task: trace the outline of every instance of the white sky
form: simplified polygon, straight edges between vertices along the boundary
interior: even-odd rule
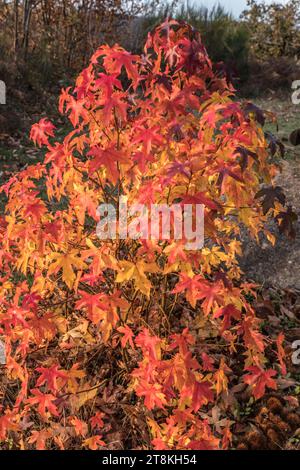
[[[239,16],[242,11],[246,8],[247,2],[246,0],[189,0],[189,3],[197,5],[198,4],[202,4],[208,7],[210,7],[216,4],[217,3],[219,3],[226,8],[226,10],[231,12],[237,17]],[[265,0],[265,3],[271,3],[275,1],[276,3],[280,3],[284,4],[288,2],[288,0]]]

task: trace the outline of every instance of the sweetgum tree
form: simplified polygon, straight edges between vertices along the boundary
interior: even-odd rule
[[[149,35],[143,56],[132,55],[117,45],[100,47],[77,80],[75,88],[62,91],[59,104],[60,112],[68,115],[74,129],[61,141],[55,141],[55,126],[46,118],[33,126],[31,136],[36,144],[47,148],[44,161],[17,174],[1,188],[8,198],[5,213],[1,219],[0,328],[6,346],[7,364],[2,370],[3,396],[0,421],[0,438],[3,448],[81,448],[98,449],[111,444],[111,435],[119,429],[119,438],[127,447],[165,449],[215,449],[231,447],[233,388],[237,383],[233,370],[237,366],[241,379],[257,400],[263,396],[267,388],[276,389],[276,375],[284,370],[283,336],[277,340],[279,364],[271,368],[266,365],[265,348],[273,342],[262,335],[251,301],[255,295],[255,285],[243,282],[237,258],[241,254],[240,229],[245,226],[256,240],[263,231],[272,244],[275,238],[263,227],[269,216],[277,218],[284,231],[291,228],[291,212],[284,212],[284,197],[279,188],[269,187],[278,169],[272,161],[278,152],[275,143],[267,141],[262,128],[264,116],[254,105],[237,102],[233,89],[225,80],[215,75],[199,34],[186,24],[167,21]],[[174,204],[199,203],[205,205],[205,249],[187,252],[184,240],[99,240],[96,234],[97,208],[102,201],[118,207],[120,196],[127,196],[129,204]],[[223,414],[221,425],[211,427],[209,411],[216,405]]]

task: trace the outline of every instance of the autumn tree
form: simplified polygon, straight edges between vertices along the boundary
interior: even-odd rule
[[[276,238],[264,227],[268,218],[276,218],[283,232],[292,229],[293,216],[280,189],[272,186],[280,153],[275,139],[263,132],[265,114],[252,104],[239,102],[230,83],[214,75],[211,63],[199,34],[187,24],[167,20],[148,36],[143,56],[133,55],[118,45],[98,47],[73,88],[63,89],[58,109],[71,120],[72,130],[64,139],[57,138],[55,125],[45,118],[32,126],[31,139],[46,152],[44,161],[17,174],[0,189],[8,199],[0,227],[0,332],[6,343],[7,365],[1,372],[5,390],[0,412],[0,439],[3,447],[26,448],[87,448],[95,450],[110,444],[110,433],[118,432],[124,446],[130,448],[179,449],[226,449],[232,445],[232,423],[227,412],[234,402],[234,388],[238,380],[257,401],[270,389],[276,389],[278,375],[285,374],[283,342],[264,336],[252,302],[257,288],[243,279],[238,259],[242,249],[240,235],[243,226],[257,242],[262,234],[273,244]],[[186,250],[186,239],[164,238],[160,231],[157,239],[120,237],[103,241],[96,236],[97,208],[101,202],[117,207],[124,196],[129,203],[177,205],[200,204],[205,206],[205,248],[196,250]],[[215,427],[208,414],[216,405],[223,415],[222,423]],[[272,367],[267,363],[265,351],[275,346],[276,359]]]

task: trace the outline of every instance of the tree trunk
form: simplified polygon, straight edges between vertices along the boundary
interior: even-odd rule
[[[32,1],[30,0],[25,0],[24,3],[23,27],[23,45],[22,43],[23,49],[23,55],[25,60],[27,59],[29,42],[30,28],[31,17],[32,11]]]
[[[15,56],[17,56],[19,47],[19,0],[14,0],[14,48]]]

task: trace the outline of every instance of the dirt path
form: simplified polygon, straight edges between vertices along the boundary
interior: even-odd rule
[[[300,289],[300,196],[300,157],[284,162],[282,174],[277,178],[277,183],[284,188],[287,198],[288,204],[292,205],[299,218],[296,227],[297,234],[295,240],[289,240],[283,235],[278,234],[278,238],[275,248],[268,243],[263,243],[261,247],[257,246],[254,242],[245,242],[244,249],[244,256],[242,260],[242,267],[249,278],[266,286],[270,285],[281,288],[293,288]]]

